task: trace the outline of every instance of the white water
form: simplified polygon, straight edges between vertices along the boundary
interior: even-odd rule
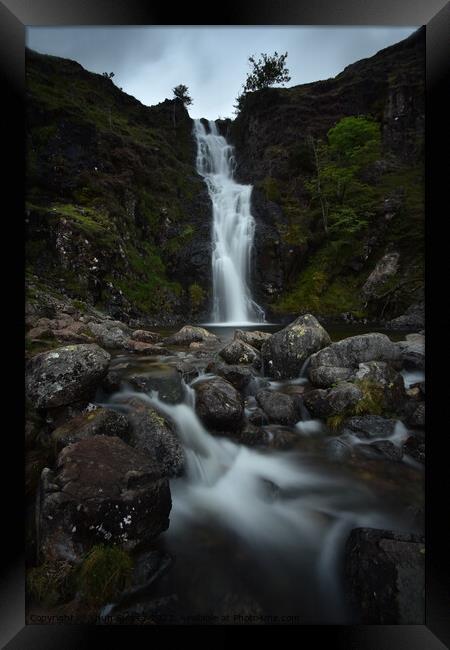
[[[235,163],[233,155],[233,147],[218,133],[215,121],[209,121],[209,133],[200,120],[194,120],[194,132],[197,142],[197,172],[204,177],[212,204],[213,219],[212,232],[212,262],[213,304],[212,321],[218,325],[246,325],[264,322],[264,312],[258,304],[252,300],[249,284],[251,257],[255,227],[255,222],[251,213],[251,199],[252,185],[237,184],[233,178]]]

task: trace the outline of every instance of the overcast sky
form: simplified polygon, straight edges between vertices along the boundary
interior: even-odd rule
[[[172,88],[181,83],[188,86],[193,103],[188,110],[192,118],[205,117],[212,120],[221,117],[233,117],[233,105],[250,69],[247,58],[252,54],[288,52],[287,64],[291,77],[290,86],[333,77],[351,63],[374,54],[381,49],[402,40],[415,31],[417,27],[213,27],[141,27],[27,27],[27,46],[37,51],[76,60],[88,70],[99,73],[115,72],[114,83],[146,105],[152,105],[172,97]]]

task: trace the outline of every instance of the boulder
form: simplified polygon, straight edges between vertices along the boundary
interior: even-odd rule
[[[425,549],[423,537],[384,530],[365,528],[357,528],[352,531],[346,544],[345,559],[345,573],[350,603],[357,616],[357,622],[366,625],[423,625],[425,621]]]
[[[398,317],[393,319],[386,324],[386,327],[393,329],[413,329],[417,331],[423,329],[425,326],[425,306],[423,301],[410,306],[404,314]]]
[[[259,350],[261,350],[263,343],[267,341],[271,337],[270,333],[259,331],[245,331],[238,329],[234,332],[234,340],[240,340],[246,343]]]
[[[374,361],[384,361],[397,363],[400,359],[400,351],[397,345],[390,340],[386,335],[379,333],[370,333],[346,338],[332,344],[316,353],[311,356],[310,365],[310,369],[314,369],[323,366],[329,366],[343,368],[358,368],[359,364]]]
[[[142,342],[147,343],[158,343],[162,341],[162,337],[157,333],[145,330],[136,330],[132,332],[131,337],[133,340]]]
[[[217,337],[204,328],[196,326],[185,325],[178,332],[164,340],[165,344],[180,345],[188,345],[193,342],[218,341]]]
[[[349,433],[361,439],[366,439],[388,437],[394,433],[397,422],[395,419],[389,419],[376,415],[363,415],[349,418],[344,421],[341,428],[342,433]]]
[[[415,409],[412,414],[408,419],[408,423],[411,427],[416,428],[424,428],[425,424],[425,402],[420,402]]]
[[[184,468],[184,452],[173,426],[170,422],[153,408],[136,397],[120,399],[119,402],[127,408],[127,415],[131,425],[129,444],[149,456],[159,471],[160,475],[172,477],[181,475]]]
[[[85,326],[99,344],[108,349],[122,349],[126,347],[129,337],[129,328],[123,323],[119,321],[110,321],[106,320],[100,323],[91,321]]]
[[[346,409],[356,404],[363,397],[363,393],[356,385],[346,382],[340,382],[337,387],[326,390],[322,389],[314,389],[304,394],[304,402],[309,412],[316,417],[325,418],[344,413]]]
[[[65,424],[59,427],[52,432],[51,437],[54,443],[57,452],[67,445],[77,442],[83,439],[99,435],[114,436],[127,440],[129,429],[129,424],[127,419],[124,415],[113,410],[99,407],[89,412],[85,413],[70,420]]]
[[[207,367],[207,371],[218,375],[233,385],[238,391],[242,392],[248,387],[254,376],[250,369],[248,367],[240,365],[233,365],[212,363]]]
[[[260,366],[260,354],[255,348],[241,340],[237,339],[232,341],[219,351],[219,355],[227,364],[253,364],[257,367]]]
[[[279,392],[262,389],[256,395],[256,400],[267,416],[270,423],[283,424],[287,425],[296,423],[300,418],[300,398]]]
[[[106,374],[111,355],[96,344],[81,344],[79,345],[70,345],[35,355],[28,361],[26,369],[26,393],[29,400],[35,408],[51,408],[69,404],[76,401],[87,399],[94,393],[97,386]]]
[[[381,388],[385,407],[390,410],[397,410],[406,397],[404,381],[403,376],[395,371],[387,362],[374,361],[364,363],[360,363],[354,377],[358,381],[368,382],[373,386]]]
[[[412,458],[417,462],[425,465],[425,437],[423,433],[418,432],[414,432],[414,434],[409,436],[405,442],[403,446],[403,452]]]
[[[38,505],[40,552],[42,559],[61,560],[78,563],[92,546],[104,543],[118,545],[130,551],[145,543],[151,543],[162,532],[168,528],[171,499],[168,480],[160,476],[159,469],[150,458],[129,446],[118,437],[95,436],[67,446],[59,453],[55,471],[45,468],[42,472]]]
[[[314,316],[307,314],[298,318],[285,328],[274,334],[262,345],[261,352],[264,374],[277,379],[298,377],[305,362],[311,354],[315,353],[331,343],[330,337]],[[346,364],[333,364],[342,366]]]
[[[197,414],[206,426],[218,431],[233,431],[242,427],[244,414],[244,405],[241,396],[231,383],[221,378],[215,378],[207,381],[196,383],[194,387],[196,391],[196,401],[195,406]]]

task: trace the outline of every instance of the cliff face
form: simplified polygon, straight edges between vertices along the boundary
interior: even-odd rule
[[[237,150],[238,174],[242,182],[254,183],[253,208],[257,223],[255,249],[255,287],[260,301],[279,314],[308,308],[329,315],[349,311],[357,315],[393,317],[421,298],[423,286],[423,191],[425,55],[424,29],[420,29],[409,38],[349,66],[335,78],[285,89],[278,87],[248,94],[243,109],[231,125],[223,125],[230,133]],[[371,215],[367,228],[353,237],[348,246],[341,246],[337,258],[330,249],[329,240],[321,231],[320,217],[313,207],[309,183],[316,173],[309,142],[327,142],[327,132],[346,116],[366,116],[380,124],[381,148],[379,160],[359,174],[370,187],[372,204],[365,209]],[[389,302],[377,296],[383,292],[382,282],[377,295],[367,297],[361,289],[384,255],[399,254],[398,280],[402,287],[396,290],[389,275]]]
[[[143,315],[160,322],[170,322],[181,315],[199,317],[207,311],[210,286],[210,203],[204,183],[195,170],[196,146],[191,134],[192,121],[181,102],[168,100],[156,106],[146,107],[117,88],[110,79],[88,72],[75,62],[27,51],[27,192],[26,203],[28,300],[32,300],[36,289],[88,302],[118,317],[137,317]]]

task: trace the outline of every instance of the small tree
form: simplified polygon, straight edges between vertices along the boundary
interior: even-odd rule
[[[235,106],[237,114],[242,108],[246,93],[267,88],[277,83],[283,84],[290,81],[289,71],[286,66],[287,52],[279,55],[276,51],[271,56],[261,52],[261,58],[257,60],[254,55],[250,56],[248,60],[252,67],[252,71],[247,74],[247,78],[243,87],[243,91],[237,98],[237,102]]]
[[[182,102],[185,107],[192,104],[193,102],[192,98],[188,95],[188,87],[183,84],[178,84],[173,90],[174,97]],[[175,113],[176,107],[176,101],[174,101],[173,106],[173,118],[174,128],[176,125]]]

